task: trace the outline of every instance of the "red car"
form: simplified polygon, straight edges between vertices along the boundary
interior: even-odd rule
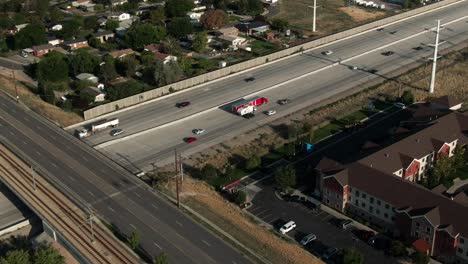
[[[186,107],[190,105],[190,102],[186,101],[187,102],[181,102],[176,104],[176,107],[181,108]]]
[[[197,138],[193,137],[188,137],[183,140],[187,143],[191,143],[197,140]]]

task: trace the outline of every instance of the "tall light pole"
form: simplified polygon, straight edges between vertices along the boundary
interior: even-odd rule
[[[440,26],[440,20],[437,20],[436,37],[435,43],[434,46],[434,52],[432,69],[431,80],[430,84],[429,93],[434,93],[435,82],[436,74],[436,67],[438,55],[439,38]]]
[[[315,32],[316,32],[316,11],[317,7],[316,2],[318,0],[314,0],[313,6],[308,6],[308,8],[312,8],[313,10],[313,24],[312,31]]]

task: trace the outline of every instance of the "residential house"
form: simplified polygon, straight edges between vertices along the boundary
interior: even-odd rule
[[[235,27],[224,27],[226,28],[221,28],[215,31],[218,36],[223,35],[228,35],[237,36],[239,33],[239,29]]]
[[[94,98],[94,102],[101,102],[105,100],[105,97],[106,95],[103,90],[97,87],[93,86],[89,86],[80,91],[82,92],[81,93],[89,94],[90,95]]]
[[[124,50],[120,50],[114,51],[109,53],[109,55],[116,59],[120,59],[124,58],[124,57],[135,53],[135,51],[131,49],[122,49]]]
[[[93,83],[98,83],[98,77],[90,73],[82,73],[78,75],[75,78],[80,81],[89,81]]]
[[[23,29],[28,25],[30,24],[28,23],[24,23],[26,24],[21,24],[15,25],[12,29],[8,30],[8,33],[12,34],[16,34],[17,33],[21,30]]]
[[[89,4],[92,2],[89,0],[75,0],[71,2],[72,6],[74,7],[78,7],[84,5]]]
[[[131,15],[128,13],[123,12],[123,13],[114,14],[109,17],[110,19],[114,19],[120,21],[120,22],[122,21],[131,19]]]
[[[112,0],[110,1],[113,7],[114,6],[115,6],[124,4],[128,2],[128,0]]]
[[[120,37],[118,38],[123,38],[125,35],[127,30],[128,29],[123,27],[119,27],[115,29],[115,36]]]
[[[50,44],[45,44],[43,45],[33,46],[32,49],[33,51],[33,55],[38,57],[46,54],[55,48],[54,47],[54,46]]]
[[[191,11],[194,12],[202,12],[206,10],[207,9],[206,6],[200,5],[195,6]]]
[[[55,46],[59,46],[62,42],[63,44],[63,39],[58,38],[54,36],[49,36],[47,37],[48,43],[49,44]]]
[[[191,19],[192,22],[199,22],[201,17],[204,13],[205,12],[187,12],[187,16]]]
[[[73,40],[64,41],[63,44],[67,49],[71,50],[80,49],[78,48],[88,47],[88,41],[84,38],[80,37],[82,38],[71,39]]]
[[[53,24],[49,29],[49,30],[54,31],[59,31],[63,29],[63,28],[62,24]]]
[[[359,217],[390,232],[413,245],[418,250],[448,263],[468,263],[468,212],[466,195],[460,193],[450,197],[446,195],[447,191],[442,185],[430,190],[425,188],[414,182],[421,179],[428,167],[435,163],[442,153],[453,156],[453,150],[458,146],[466,146],[468,142],[468,114],[452,112],[427,123],[426,127],[413,134],[355,162],[344,164],[325,158],[316,166],[320,181],[320,191],[322,195],[322,202],[328,206],[342,212]]]
[[[261,21],[254,21],[250,22],[246,22],[237,24],[236,26],[239,30],[240,31],[250,35],[253,34],[258,34],[263,33],[269,30],[270,28],[269,24]]]
[[[159,44],[152,43],[154,44],[145,45],[144,48],[145,51],[149,51],[153,53],[158,52],[162,50],[162,46]]]
[[[107,31],[99,31],[95,33],[94,32],[93,37],[98,38],[101,43],[104,43],[113,39],[115,35],[113,32]]]
[[[239,36],[227,35],[222,35],[218,37],[218,40],[225,43],[229,45],[230,48],[237,49],[241,46],[245,45],[247,41],[246,38],[244,38]]]
[[[170,55],[163,52],[162,53],[162,48],[160,45],[156,44],[151,44],[149,45],[145,45],[144,48],[145,51],[149,51],[153,53],[156,59],[166,64],[172,61],[175,62],[177,61],[177,57],[175,56]]]

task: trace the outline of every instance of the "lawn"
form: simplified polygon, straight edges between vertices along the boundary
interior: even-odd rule
[[[225,175],[223,174],[209,181],[209,184],[215,187],[216,188],[224,186],[230,183],[243,177],[248,174],[248,172],[238,168],[235,168],[229,175]]]
[[[249,42],[249,46],[252,48],[252,52],[257,55],[264,55],[272,52],[278,49],[275,45],[269,42],[257,40],[252,40],[254,41]]]
[[[325,126],[314,131],[314,136],[312,140],[312,142],[316,143],[317,142],[339,131],[343,128],[339,123],[340,122],[331,122],[331,123]]]

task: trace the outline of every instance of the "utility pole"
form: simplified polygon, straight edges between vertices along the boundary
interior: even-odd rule
[[[432,68],[431,80],[429,89],[429,93],[433,94],[434,92],[435,83],[436,73],[436,68],[438,56],[439,37],[440,29],[440,20],[437,20],[436,37],[434,47],[433,63]]]
[[[316,11],[317,7],[316,2],[318,0],[314,0],[313,6],[308,6],[308,8],[312,8],[313,10],[313,26],[312,31],[315,32],[316,32]]]
[[[175,168],[176,176],[175,174],[176,186],[176,193],[177,203],[177,207],[180,207],[180,198],[179,181],[179,173],[180,169],[179,160],[179,156],[176,149],[175,150]]]
[[[35,192],[36,188],[36,185],[35,172],[33,167],[31,165],[31,172],[33,180],[33,189]]]
[[[16,96],[16,103],[19,103],[19,97],[17,87],[16,79],[15,75],[15,71],[13,70],[12,69],[12,73],[14,85]]]

